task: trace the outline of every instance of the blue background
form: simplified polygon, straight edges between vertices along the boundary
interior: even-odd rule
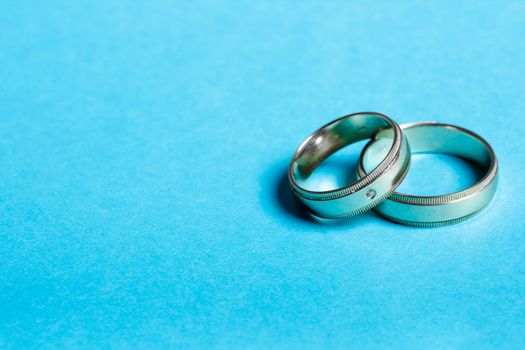
[[[340,2],[304,1],[209,1],[0,1],[0,348],[211,348],[224,349],[405,348],[525,348],[525,202],[524,198],[525,70],[525,2],[515,1],[398,1]],[[500,188],[491,206],[480,215],[460,225],[437,229],[414,229],[390,223],[368,213],[344,222],[323,224],[311,220],[290,197],[285,175],[289,159],[302,140],[319,126],[341,115],[364,110],[380,111],[401,122],[432,120],[462,125],[484,136],[493,146],[500,160]],[[470,175],[468,168],[424,157],[403,186],[422,187],[436,168],[444,172],[432,181],[437,186],[453,186]]]

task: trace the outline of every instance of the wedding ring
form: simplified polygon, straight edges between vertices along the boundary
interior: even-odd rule
[[[410,152],[408,144],[398,124],[383,114],[371,112],[362,112],[342,117],[322,127],[306,139],[293,156],[289,168],[289,181],[292,189],[314,215],[325,218],[341,218],[359,214],[379,204],[394,191],[406,175],[410,162]],[[310,190],[304,187],[304,182],[313,172],[320,163],[336,151],[352,143],[372,137],[381,130],[390,130],[391,137],[386,154],[376,167],[356,181],[344,187],[326,191],[318,191]]]
[[[403,134],[407,137],[412,153],[425,152],[443,153],[456,156],[474,162],[485,172],[484,176],[472,186],[458,192],[434,196],[417,196],[395,192],[381,204],[374,208],[375,212],[390,220],[407,225],[426,227],[434,227],[458,223],[470,218],[488,205],[494,196],[497,187],[498,163],[494,152],[490,145],[480,136],[466,129],[456,126],[432,122],[422,122],[402,125]],[[362,176],[368,176],[382,159],[384,152],[383,138],[387,140],[391,137],[389,130],[376,134],[374,141],[368,143],[361,155],[358,166],[358,173]]]

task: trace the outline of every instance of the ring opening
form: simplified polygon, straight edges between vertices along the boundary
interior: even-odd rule
[[[433,190],[440,190],[447,185],[447,180],[454,181],[462,187],[454,190],[459,191],[472,186],[482,180],[492,166],[493,158],[488,146],[479,138],[465,130],[450,126],[428,123],[430,124],[416,124],[402,129],[409,142],[412,154],[423,153],[436,153],[461,158],[460,160],[449,157],[437,157],[437,163],[447,158],[452,161],[447,167],[454,167],[462,172],[441,173],[428,175],[422,182],[429,182],[433,179],[437,181]],[[385,143],[389,141],[380,132],[376,138],[366,146],[361,159],[361,165],[366,173],[372,171],[385,154]],[[425,193],[425,195],[438,195],[435,193]],[[418,176],[426,176],[418,172]],[[428,174],[428,169],[425,169],[425,174]],[[430,189],[422,187],[423,191]],[[442,163],[441,171],[444,164]]]
[[[298,185],[309,190],[321,190],[318,186],[312,187],[312,182],[307,181],[317,167],[326,159],[336,152],[349,145],[362,140],[368,139],[381,130],[388,130],[392,127],[388,121],[374,114],[359,114],[346,118],[342,118],[320,129],[306,140],[296,153],[292,165],[292,172],[291,174]],[[393,145],[393,137],[390,137],[387,143],[387,154]],[[385,157],[377,163],[378,166]],[[393,131],[389,133],[393,136]],[[324,190],[328,190],[325,186]]]

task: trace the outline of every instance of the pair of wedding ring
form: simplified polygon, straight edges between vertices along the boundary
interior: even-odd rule
[[[432,227],[458,223],[476,214],[489,204],[496,191],[498,171],[497,159],[490,145],[480,136],[466,129],[456,126],[433,122],[423,122],[400,125],[383,114],[371,112],[362,112],[342,117],[322,127],[307,138],[295,153],[290,164],[288,176],[292,190],[314,215],[324,218],[341,218],[356,215],[373,208],[375,212],[388,219],[403,224],[415,226]],[[460,157],[477,164],[484,172],[484,176],[471,187],[457,192],[434,196],[419,196],[394,192],[405,178],[410,166],[411,154],[420,152],[442,153]],[[326,191],[316,191],[305,188],[304,183],[320,163],[335,152],[352,143],[371,138],[362,151],[358,164],[358,180],[344,187]]]

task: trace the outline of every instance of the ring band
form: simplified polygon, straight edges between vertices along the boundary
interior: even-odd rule
[[[289,168],[289,181],[293,191],[309,209],[314,215],[325,218],[341,218],[359,214],[379,204],[394,191],[404,178],[408,170],[410,162],[410,153],[408,143],[398,124],[383,114],[371,112],[363,112],[348,115],[340,118],[322,127],[306,139],[293,156]],[[303,187],[299,184],[309,177],[318,165],[329,156],[338,150],[352,143],[371,137],[382,130],[391,130],[391,144],[385,157],[373,170],[356,181],[344,187],[327,191],[312,191]]]
[[[437,227],[461,222],[476,214],[488,205],[494,196],[497,187],[498,163],[494,152],[490,145],[480,136],[466,129],[456,126],[432,122],[422,122],[401,125],[403,132],[407,137],[412,153],[425,152],[431,152],[448,154],[460,157],[474,162],[482,168],[485,174],[476,184],[464,190],[448,194],[433,196],[419,196],[404,194],[396,192],[373,210],[377,213],[390,220],[407,225],[425,227]],[[374,140],[366,145],[361,155],[358,166],[358,172],[360,176],[365,176],[381,158],[381,138],[386,135],[382,132],[377,134]]]

